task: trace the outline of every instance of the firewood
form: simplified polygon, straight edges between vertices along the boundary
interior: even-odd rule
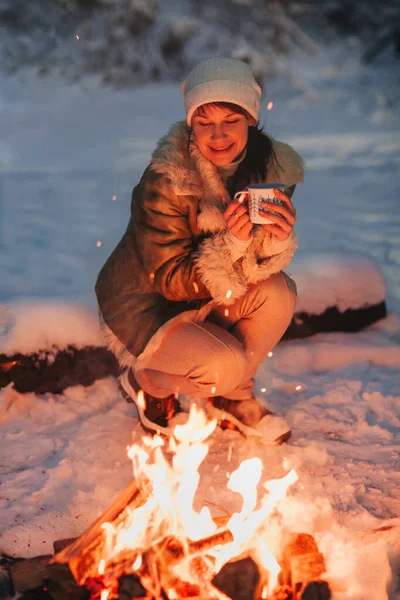
[[[242,560],[226,563],[212,581],[213,585],[229,597],[238,600],[253,600],[260,577],[259,570],[255,562],[250,557]]]
[[[82,585],[88,577],[96,577],[98,570],[98,566],[102,553],[105,541],[104,533],[101,525],[106,522],[110,523],[117,527],[127,519],[129,511],[142,505],[151,492],[151,484],[146,480],[139,481],[133,480],[90,527],[75,541],[53,557],[50,563],[68,563],[71,572],[78,584]]]
[[[49,593],[48,589],[45,587],[39,587],[37,588],[23,593],[22,596],[18,596],[19,600],[54,600]]]
[[[309,582],[318,581],[326,570],[324,559],[323,555],[319,551],[316,543],[313,537],[307,534],[291,534],[287,536],[287,541],[283,548],[282,555],[280,562],[282,569],[279,581],[283,584],[287,584],[291,585],[293,589]]]
[[[48,589],[53,600],[89,600],[90,594],[88,590],[84,587],[79,586],[76,582],[67,564],[50,563],[47,568],[47,573],[46,586]]]
[[[136,577],[131,575],[129,576],[122,576],[119,581],[119,591],[118,589],[119,596],[118,600],[132,600],[132,598],[140,598],[146,596],[146,592],[145,588],[141,585],[140,580]]]
[[[331,600],[331,593],[328,582],[322,581],[314,581],[307,584],[301,594],[300,599],[303,600]]]
[[[25,592],[41,586],[46,576],[46,571],[51,555],[45,555],[27,559],[18,560],[10,564],[9,568],[14,589],[15,592]]]
[[[178,562],[187,557],[193,557],[200,554],[206,554],[208,550],[220,545],[224,545],[228,543],[233,542],[234,538],[230,530],[226,529],[196,541],[188,540],[185,548],[184,544],[181,541],[175,538],[170,538],[163,540],[160,544],[156,546],[155,552],[161,552],[164,557],[164,560],[169,564],[173,564]]]
[[[79,538],[64,538],[66,539],[56,540],[53,544],[53,549],[55,554],[59,553],[60,552],[65,548],[70,545],[78,539]]]

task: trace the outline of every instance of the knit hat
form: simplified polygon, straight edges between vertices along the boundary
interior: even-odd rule
[[[249,66],[242,61],[230,58],[218,57],[212,57],[203,60],[194,67],[182,85],[182,89],[184,96],[184,103],[188,125],[191,126],[192,116],[196,109],[203,104],[214,102],[227,102],[235,104],[246,110],[257,123],[258,119],[262,90],[257,83]]]

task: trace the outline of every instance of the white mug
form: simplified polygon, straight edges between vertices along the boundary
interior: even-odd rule
[[[238,192],[234,195],[234,200],[239,200],[239,202],[243,202],[245,198],[248,198],[249,215],[252,223],[257,224],[270,224],[274,222],[269,219],[259,214],[259,209],[264,207],[262,203],[265,200],[272,203],[282,205],[283,203],[280,199],[275,196],[273,189],[275,188],[283,190],[287,185],[280,183],[262,183],[258,184],[249,184],[246,189]]]

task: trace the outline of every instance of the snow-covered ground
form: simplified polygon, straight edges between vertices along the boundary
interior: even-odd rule
[[[320,312],[332,302],[343,308],[382,298],[382,285],[370,262],[376,263],[387,284],[388,318],[358,334],[331,333],[280,344],[258,372],[257,387],[268,407],[287,417],[294,435],[288,447],[260,450],[228,431],[213,434],[197,498],[199,506],[205,498],[232,511],[236,500],[225,492],[226,475],[241,459],[259,453],[265,464],[264,480],[282,473],[282,457],[288,458],[300,476],[281,508],[286,526],[314,534],[325,557],[335,600],[399,600],[395,581],[400,555],[400,375],[400,219],[397,184],[400,160],[400,125],[397,68],[389,62],[362,70],[350,49],[334,49],[314,59],[286,60],[287,76],[269,82],[263,104],[273,101],[273,109],[262,114],[267,129],[274,137],[292,143],[306,160],[306,182],[295,191],[300,243],[299,253],[287,272],[298,278],[301,308]],[[100,87],[94,78],[74,86],[24,73],[0,81],[0,303],[0,351],[30,351],[56,345],[95,343],[97,339],[93,286],[99,269],[122,234],[127,222],[131,189],[141,175],[157,139],[183,114],[181,93],[177,84],[150,85],[133,91],[114,91]],[[10,387],[0,391],[2,484],[0,490],[1,550],[17,557],[51,553],[53,540],[79,535],[130,481],[132,471],[125,447],[140,435],[134,408],[123,401],[113,379],[103,379],[89,388],[73,387],[61,395],[18,394]],[[383,533],[365,533],[383,525],[393,525]]]

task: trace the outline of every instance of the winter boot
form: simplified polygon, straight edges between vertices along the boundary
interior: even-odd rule
[[[217,419],[222,428],[230,428],[238,430],[241,434],[247,437],[258,438],[261,443],[269,445],[279,445],[287,442],[291,435],[290,427],[284,418],[278,416],[267,409],[254,397],[247,400],[233,400],[220,396],[210,397],[207,404],[207,411],[210,417]]]
[[[119,386],[122,394],[127,401],[135,404],[142,427],[149,433],[153,434],[157,433],[167,436],[172,436],[173,430],[170,426],[170,422],[175,415],[182,411],[180,404],[175,395],[173,394],[165,398],[157,398],[145,392],[141,388],[137,382],[131,369],[127,369],[119,378]],[[139,390],[143,392],[139,396]]]

